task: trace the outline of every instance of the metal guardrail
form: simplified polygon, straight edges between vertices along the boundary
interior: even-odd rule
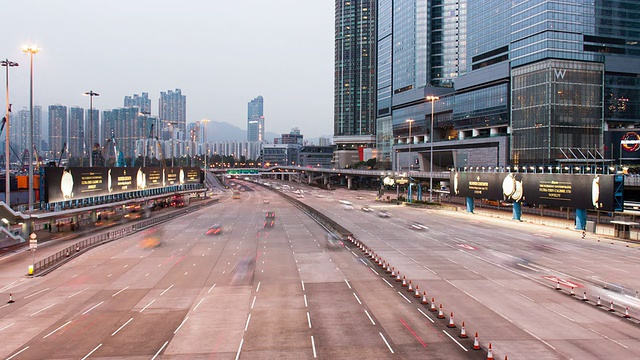
[[[143,220],[134,224],[129,225],[87,238],[81,241],[67,247],[35,263],[33,269],[33,275],[42,276],[62,265],[67,261],[86,250],[116,240],[158,224],[183,215],[189,212],[191,208],[186,208],[181,211],[175,211],[171,213]],[[210,203],[217,203],[219,199],[213,199],[209,201],[201,203],[197,206],[198,208],[210,205]]]

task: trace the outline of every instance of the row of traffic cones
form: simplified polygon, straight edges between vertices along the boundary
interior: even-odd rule
[[[438,313],[437,318],[442,319],[446,319],[442,303],[437,308],[434,296],[430,302],[427,297],[426,290],[421,293],[418,285],[414,286],[411,280],[407,280],[401,273],[374,252],[352,236],[349,236],[349,240],[363,252],[366,256],[371,258],[375,264],[382,268],[384,272],[406,289],[407,292],[413,293],[413,298],[420,299],[420,303],[429,307],[429,311]],[[463,339],[468,338],[464,320],[461,324],[461,330],[458,337]],[[478,334],[476,331],[472,350],[482,350],[479,341]],[[457,328],[454,319],[454,313],[450,311],[449,321],[447,325],[448,328]],[[492,345],[489,343],[487,358],[489,360],[493,360]],[[504,360],[507,360],[506,355]]]
[[[623,317],[627,319],[631,318],[629,312],[629,308],[625,306],[625,311]],[[614,307],[614,303],[611,299],[610,304],[608,311],[610,312],[614,312],[616,311]],[[600,296],[598,296],[596,303],[597,308],[598,307],[602,307],[602,301]],[[584,291],[581,300],[582,301],[586,302],[590,299],[588,299],[586,291]],[[572,296],[573,294],[573,287],[572,289]]]

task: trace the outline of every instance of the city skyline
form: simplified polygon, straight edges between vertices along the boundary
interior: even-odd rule
[[[15,110],[29,105],[29,60],[21,51],[22,45],[35,44],[43,50],[34,56],[34,103],[46,109],[51,105],[88,108],[89,99],[81,95],[90,89],[101,94],[94,102],[94,108],[103,111],[122,107],[122,99],[133,94],[148,93],[151,100],[151,116],[157,116],[160,93],[169,89],[181,89],[188,99],[186,123],[192,123],[206,118],[244,128],[246,123],[246,101],[261,93],[270,102],[264,113],[269,119],[268,132],[284,133],[294,124],[311,136],[332,135],[333,101],[333,6],[329,3],[312,3],[295,9],[295,17],[277,10],[288,5],[281,1],[218,5],[212,4],[183,4],[178,8],[168,1],[115,2],[105,5],[65,0],[53,4],[41,1],[29,1],[7,4],[2,8],[8,13],[30,15],[9,17],[5,23],[8,30],[0,40],[1,57],[20,63],[19,67],[10,69],[10,100]],[[292,52],[291,43],[297,44]]]

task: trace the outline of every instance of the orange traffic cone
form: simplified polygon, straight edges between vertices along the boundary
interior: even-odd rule
[[[598,298],[596,306],[598,306],[598,307],[602,306],[601,301],[601,299],[599,295]]]
[[[6,303],[14,303],[15,302],[12,297],[12,295],[10,292],[10,297],[8,302]]]
[[[388,274],[392,274],[392,269],[390,265],[390,264],[387,263],[386,272]]]
[[[556,290],[561,290],[559,282],[557,282],[555,289]]]
[[[411,280],[409,280],[409,282],[407,290],[409,292],[413,292],[414,289],[413,288]]]
[[[76,252],[79,252],[80,250],[80,249],[79,245],[76,245]]]
[[[440,304],[438,313],[437,318],[440,319],[444,319],[445,317],[443,313],[443,306],[444,305]]]
[[[492,346],[490,342],[489,344],[487,356],[487,360],[493,360],[494,358],[493,359]]]
[[[382,267],[384,264],[381,257],[380,257],[378,261],[378,265]]]
[[[629,311],[628,307],[626,307],[625,311],[625,315],[622,317],[626,318],[630,318]]]
[[[431,303],[431,305],[429,310],[432,312],[436,312],[437,310],[435,304],[435,300],[432,296]]]
[[[423,294],[422,298],[421,303],[424,305],[428,304],[428,301],[426,296],[426,292],[423,292]]]
[[[613,301],[610,301],[610,307],[608,311],[610,312],[614,312],[615,311]]]
[[[402,280],[402,278],[400,274],[400,271],[397,272],[396,282],[401,282]]]
[[[583,292],[583,296],[581,300],[586,302],[587,301],[588,301],[586,292]]]
[[[392,267],[390,276],[393,277],[397,276],[396,275],[395,273],[395,269],[396,268]]]
[[[473,350],[480,350],[481,348],[479,344],[478,335],[478,334],[476,331],[473,346]]]
[[[575,296],[574,289],[575,288],[571,287],[571,291],[570,295],[573,296]]]
[[[455,328],[456,326],[454,322],[454,317],[453,312],[450,313],[450,317],[449,324],[446,326],[450,328]]]
[[[418,285],[416,285],[415,289],[414,298],[420,298],[421,296],[419,292]]]
[[[406,276],[404,276],[402,280],[402,285],[403,287],[407,287]]]
[[[466,333],[465,324],[463,320],[461,327],[461,332],[459,336],[461,338],[466,338],[468,337]]]

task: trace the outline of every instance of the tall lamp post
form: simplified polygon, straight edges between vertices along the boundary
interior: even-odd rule
[[[415,121],[412,119],[408,119],[404,121],[409,123],[409,139],[410,141],[408,150],[409,152],[409,171],[413,170],[412,169],[413,162],[411,154],[411,145],[413,141],[411,132],[412,124]]]
[[[90,98],[90,106],[89,129],[89,143],[90,147],[89,162],[89,167],[93,167],[93,149],[94,145],[93,138],[93,97],[96,96],[100,96],[99,94],[91,90],[89,91],[84,93],[85,96],[89,96]]]
[[[17,67],[18,63],[6,59],[1,61],[0,60],[0,65],[6,67],[6,100],[5,127],[6,136],[5,143],[5,186],[6,184],[5,193],[5,202],[9,207],[11,206],[10,199],[10,121],[9,121],[11,109],[11,105],[9,102],[9,67]]]
[[[429,134],[430,142],[430,179],[429,198],[429,202],[432,202],[433,178],[433,138],[434,116],[434,101],[439,100],[439,97],[435,96],[427,96],[425,100],[431,101],[431,113],[430,136]]]
[[[207,156],[208,148],[206,144],[207,135],[206,132],[206,124],[210,122],[212,120],[208,119],[203,119],[202,122],[204,124],[203,133],[204,161],[204,168],[206,172],[207,170]]]
[[[28,180],[29,180],[28,188],[29,192],[28,196],[29,202],[29,211],[33,211],[34,194],[33,191],[33,153],[34,145],[33,140],[34,127],[33,104],[33,55],[39,52],[41,49],[36,46],[32,45],[23,47],[23,51],[25,54],[29,54],[30,58],[30,118],[28,130],[29,144],[29,176]]]

